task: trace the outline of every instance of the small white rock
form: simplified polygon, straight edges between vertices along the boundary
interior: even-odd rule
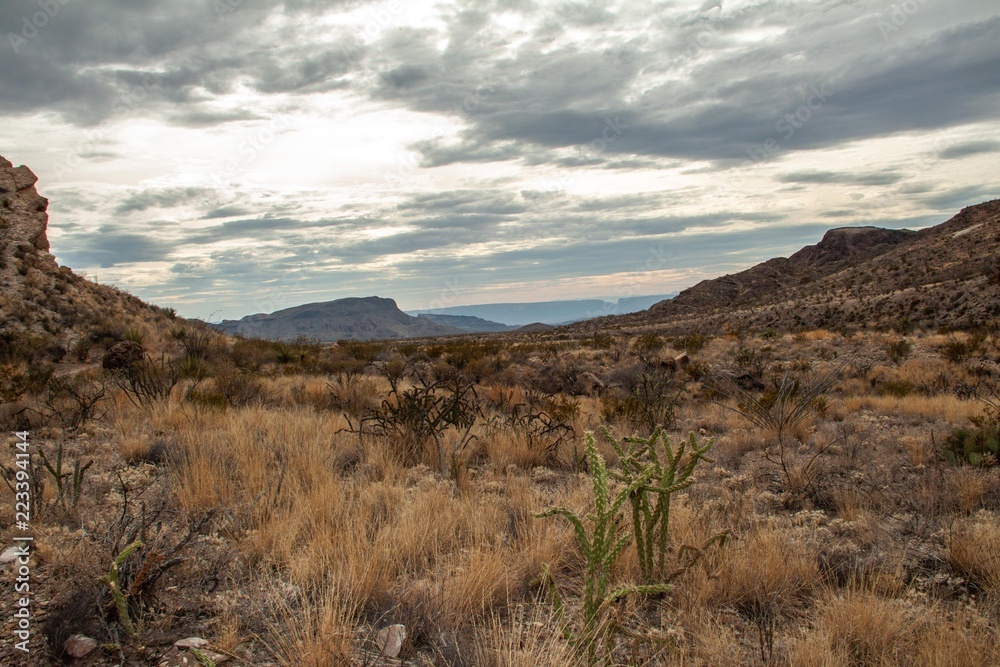
[[[10,546],[0,554],[0,564],[5,564],[13,562],[23,555],[24,555],[23,548],[19,546]]]
[[[198,637],[188,637],[188,638],[177,640],[174,644],[175,647],[182,650],[184,649],[193,648],[199,649],[209,643],[206,639]]]
[[[407,634],[405,625],[401,624],[396,624],[386,627],[379,631],[377,636],[379,649],[384,656],[391,658],[397,657],[401,651],[403,642],[406,638]]]

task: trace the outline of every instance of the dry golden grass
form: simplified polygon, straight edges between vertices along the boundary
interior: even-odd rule
[[[580,660],[574,649],[565,641],[557,630],[559,622],[554,616],[541,616],[525,618],[522,614],[517,614],[513,619],[491,615],[479,631],[479,646],[475,652],[476,664],[485,667],[537,667],[543,665],[554,667],[576,667]]]
[[[989,657],[995,654],[988,645],[984,645],[983,640],[989,641],[988,634],[964,627],[953,621],[940,616],[927,623],[919,638],[916,654],[912,663],[918,667],[979,667],[990,664],[996,664]]]
[[[983,590],[992,605],[1000,604],[1000,520],[995,514],[983,511],[970,518],[956,522],[949,530],[946,541],[948,561],[955,571]]]
[[[773,622],[801,608],[822,582],[815,552],[790,535],[772,526],[766,526],[758,532],[736,541],[726,552],[720,564],[717,578],[712,583],[708,597],[717,605],[735,610],[750,621]]]
[[[92,544],[56,522],[93,529],[88,515],[115,515],[120,473],[133,497],[160,478],[180,524],[214,511],[210,542],[224,552],[230,591],[202,602],[216,620],[210,627],[212,645],[244,657],[249,666],[273,659],[284,665],[382,665],[368,646],[377,629],[395,621],[408,625],[407,664],[456,664],[444,636],[468,667],[578,665],[580,658],[563,636],[539,574],[547,565],[558,584],[571,627],[578,626],[586,564],[569,522],[535,519],[534,513],[557,504],[587,517],[593,510],[592,485],[580,462],[582,432],[600,426],[600,399],[562,393],[549,400],[565,408],[574,431],[552,461],[517,428],[480,419],[455,471],[442,474],[432,446],[405,466],[402,445],[393,438],[348,432],[348,421],[385,398],[388,386],[373,370],[359,377],[297,375],[274,363],[261,378],[268,401],[264,405],[222,409],[183,401],[180,390],[166,403],[140,409],[118,396],[110,403],[107,437],[69,443],[72,456],[103,457],[86,480],[87,496],[74,514],[48,509],[54,524],[38,535],[39,552],[58,578],[81,573],[98,581],[108,564],[94,558]],[[982,412],[981,404],[947,395],[880,396],[861,373],[837,385],[824,413],[811,415],[788,440],[789,481],[775,463],[755,454],[773,444],[773,434],[748,426],[742,417],[705,400],[703,384],[691,382],[670,432],[672,443],[692,432],[715,438],[714,463],[698,468],[695,485],[675,495],[671,510],[672,563],[682,564],[681,545],[700,545],[724,529],[732,533],[724,549],[711,548],[663,599],[630,599],[615,612],[627,632],[616,636],[616,664],[694,666],[771,664],[808,667],[924,665],[939,667],[997,664],[995,614],[1000,605],[1000,525],[995,510],[996,471],[948,467],[934,450],[951,428]],[[824,366],[809,355],[836,352],[845,358],[859,349],[880,360],[880,340],[817,332],[747,343],[773,345],[785,370]],[[898,368],[875,365],[868,377],[930,383],[942,372],[965,373],[933,355],[929,341],[914,337],[914,357]],[[485,417],[498,414],[498,404],[539,398],[534,386],[500,386],[521,377],[498,374],[477,389]],[[717,337],[692,357],[707,369],[728,368],[737,341]],[[611,354],[561,351],[559,362],[589,365],[599,375],[610,372]],[[641,580],[635,551],[627,548],[613,568],[612,585]],[[957,575],[970,583],[971,602],[933,582]],[[0,487],[0,521],[11,522],[11,495]],[[597,439],[611,469],[619,462],[610,444]],[[443,436],[446,450],[458,442],[454,429]],[[829,445],[806,476],[803,466]],[[542,377],[544,369],[526,367],[525,376]],[[935,565],[929,554],[944,554],[948,562]],[[56,495],[50,482],[44,496],[51,505]],[[616,423],[615,436],[630,435]],[[477,362],[487,373],[494,362]]]
[[[356,607],[336,589],[323,589],[292,599],[274,593],[273,603],[276,609],[268,612],[274,614],[276,622],[268,636],[260,638],[283,667],[348,667],[352,665],[352,645],[355,634]]]
[[[844,398],[845,407],[849,413],[867,410],[880,414],[901,415],[933,419],[941,419],[953,424],[962,424],[970,418],[981,414],[983,410],[982,403],[974,400],[965,400],[952,395],[927,396],[919,395],[911,395],[903,397],[868,395],[855,395]]]
[[[848,665],[862,665],[874,667],[910,666],[916,643],[925,626],[921,611],[907,606],[901,601],[885,598],[867,590],[852,587],[840,593],[830,594],[820,603],[817,615],[818,635],[828,637],[830,651],[835,655],[846,656]]]

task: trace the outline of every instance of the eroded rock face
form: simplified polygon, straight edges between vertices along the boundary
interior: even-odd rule
[[[0,233],[6,246],[28,243],[39,251],[48,252],[50,248],[46,233],[48,218],[47,214],[48,200],[37,193],[34,186],[38,179],[27,166],[14,167],[11,162],[0,156],[0,217],[4,222],[0,223]]]

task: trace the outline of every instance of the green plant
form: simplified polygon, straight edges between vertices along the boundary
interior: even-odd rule
[[[966,465],[987,467],[996,465],[1000,459],[1000,417],[996,414],[987,414],[972,418],[972,428],[955,428],[945,441],[943,448],[943,454],[946,461],[953,466]]]
[[[911,343],[905,338],[901,338],[890,343],[886,347],[886,353],[890,361],[895,365],[899,365],[910,356],[912,349]]]
[[[748,392],[729,376],[721,376],[714,379],[712,385],[718,394],[734,401],[735,406],[721,400],[712,400],[717,404],[740,415],[757,427],[773,431],[777,452],[769,448],[764,451],[766,459],[780,468],[787,490],[793,487],[793,478],[787,447],[787,437],[789,432],[811,415],[825,409],[825,395],[839,380],[841,372],[840,367],[806,381],[787,373],[768,391],[758,398]],[[816,450],[799,472],[807,486],[811,486],[810,470],[827,447],[822,447]]]
[[[206,667],[216,667],[216,663],[210,658],[193,646],[188,649],[200,663]]]
[[[145,338],[145,334],[142,330],[135,328],[128,328],[123,335],[123,340],[126,340],[134,342],[141,346],[144,344]]]
[[[119,572],[126,559],[143,546],[142,542],[137,540],[133,542],[123,550],[118,555],[113,561],[106,579],[117,610],[119,622],[130,637],[134,637],[137,633],[136,627],[131,618],[128,607],[128,592],[123,590],[119,584]]]
[[[564,621],[564,631],[579,650],[586,652],[588,664],[596,665],[598,645],[610,626],[602,622],[609,607],[626,596],[634,594],[656,594],[668,592],[670,584],[630,585],[609,591],[612,567],[631,540],[630,534],[619,534],[623,516],[622,507],[632,494],[648,485],[656,470],[650,467],[634,478],[630,484],[617,493],[613,499],[609,497],[608,474],[605,461],[597,449],[593,434],[588,432],[585,437],[587,461],[592,482],[594,498],[594,512],[585,520],[568,508],[552,507],[537,515],[538,519],[561,515],[572,524],[586,563],[584,576],[585,586],[583,599],[582,624],[575,638]],[[563,618],[564,608],[552,575],[546,565],[543,570],[543,579],[549,586],[557,612]],[[590,532],[585,522],[592,523]]]
[[[649,438],[629,437],[622,441],[630,446],[627,450],[604,428],[603,433],[619,455],[621,463],[621,473],[611,475],[625,484],[630,491],[628,497],[631,509],[635,545],[644,582],[648,584],[669,583],[689,569],[712,544],[723,544],[728,534],[722,533],[713,537],[700,547],[682,546],[679,552],[690,557],[672,572],[666,572],[666,556],[671,548],[669,529],[671,498],[673,494],[692,485],[695,480],[691,475],[700,461],[713,462],[707,455],[715,442],[710,441],[701,446],[693,433],[688,442],[673,448],[661,426],[657,427]],[[663,444],[662,460],[657,450],[659,441]],[[648,483],[635,486],[636,481],[647,478]],[[688,445],[690,452],[685,460]]]
[[[63,461],[64,447],[61,441],[57,449],[54,463],[49,459],[42,448],[37,449],[40,459],[44,467],[54,479],[57,487],[57,497],[54,503],[61,503],[64,509],[68,509],[67,497],[71,507],[76,507],[80,499],[84,477],[88,469],[93,465],[93,460],[81,466],[79,458],[74,461],[72,472],[63,472]]]

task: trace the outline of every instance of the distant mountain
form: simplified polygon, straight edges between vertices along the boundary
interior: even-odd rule
[[[520,333],[544,333],[555,329],[558,327],[540,322],[536,322],[514,329]]]
[[[301,336],[322,342],[331,342],[343,339],[372,340],[438,336],[468,333],[463,329],[442,325],[426,318],[413,317],[400,310],[394,300],[372,296],[364,298],[347,298],[326,302],[307,304],[265,314],[250,315],[238,320],[226,320],[214,326],[225,333],[247,337],[280,340],[290,340]]]
[[[729,330],[890,327],[906,329],[911,326],[969,328],[1000,324],[1000,199],[968,207],[944,223],[918,231],[857,227],[830,229],[818,244],[806,247],[787,258],[772,259],[739,273],[702,282],[640,313],[582,323],[576,328],[589,329],[610,326],[647,326],[655,323],[664,333],[692,331],[719,333]]]
[[[415,315],[428,314],[469,316],[513,326],[522,326],[535,323],[557,325],[609,315],[624,314],[643,310],[655,303],[674,295],[658,295],[641,297],[626,297],[611,301],[597,299],[556,301],[525,303],[502,303],[449,307],[409,312]]]
[[[430,321],[447,326],[457,328],[470,333],[487,333],[504,332],[514,330],[516,327],[486,320],[478,317],[457,315],[448,315],[429,313],[421,313],[416,317],[430,320]]]

